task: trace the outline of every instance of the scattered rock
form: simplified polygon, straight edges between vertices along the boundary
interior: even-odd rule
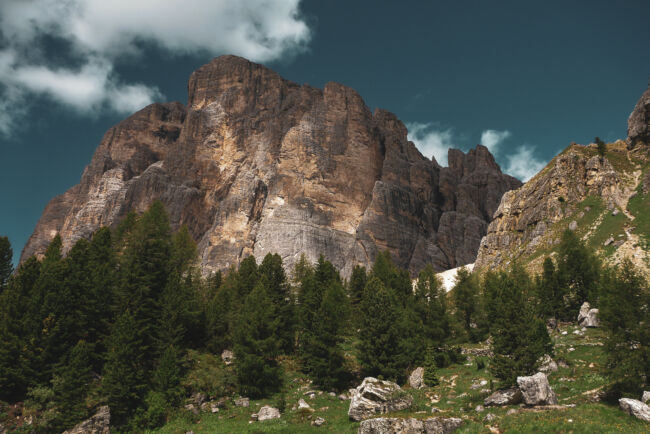
[[[476,412],[480,412],[479,413],[484,411],[485,409],[483,405],[477,405],[475,409]]]
[[[410,418],[373,418],[375,419],[364,420],[361,424],[358,431],[359,434],[391,434],[396,433],[421,434],[445,434],[453,432],[461,426],[463,422],[461,418],[432,418],[421,420]]]
[[[609,246],[610,244],[614,243],[614,238],[612,237],[610,237],[604,242],[604,246]]]
[[[619,214],[619,210],[620,209],[616,208],[612,211],[612,216],[615,216]]]
[[[547,377],[544,373],[539,372],[532,376],[527,376],[517,377],[517,383],[522,394],[525,404],[530,406],[543,405],[554,405],[558,404],[557,397],[549,385]]]
[[[188,404],[183,407],[186,409],[186,410],[196,415],[200,414],[199,413],[199,409],[193,404]]]
[[[480,388],[488,384],[487,380],[482,380],[478,383],[475,383],[470,386],[471,391],[472,390],[475,390]]]
[[[517,414],[517,410],[515,409],[511,409],[507,411],[506,415],[508,416],[512,415]]]
[[[650,391],[644,391],[642,397],[642,402],[644,402],[646,404],[650,403]]]
[[[626,398],[619,399],[619,404],[621,409],[629,414],[634,416],[639,419],[650,423],[650,406],[640,401],[632,399]]]
[[[234,358],[234,354],[231,350],[227,350],[227,349],[222,352],[221,357],[223,361],[227,366],[232,364],[235,357]]]
[[[241,407],[249,407],[250,405],[250,401],[248,397],[242,397],[235,400],[235,405]]]
[[[314,426],[318,427],[323,426],[326,422],[326,420],[325,419],[321,417],[317,417],[314,421],[311,422],[311,425]]]
[[[562,331],[561,333],[562,335],[566,335],[569,333],[566,331]]]
[[[78,424],[71,429],[64,432],[63,434],[110,434],[110,410],[108,406],[101,406],[98,410],[92,417]],[[3,432],[1,426],[0,427],[0,432]]]
[[[339,394],[338,397],[338,399],[342,401],[350,399],[346,394]]]
[[[217,402],[211,402],[210,405],[210,411],[211,413],[215,413],[219,412],[220,408],[219,403]]]
[[[336,397],[336,393],[334,392],[330,392],[327,394],[331,397]]]
[[[575,221],[571,221],[568,228],[570,229],[568,230],[574,231],[576,230],[578,226],[576,221],[574,220]]]
[[[309,404],[303,399],[301,398],[298,402],[298,410],[309,411],[313,411],[313,410]]]
[[[598,314],[599,310],[594,308],[593,310],[588,302],[584,302],[580,309],[578,316],[578,324],[584,327],[599,327],[599,323]]]
[[[264,406],[257,412],[258,421],[261,421],[273,419],[277,419],[281,417],[280,411],[276,408],[266,405],[268,406]]]
[[[497,406],[512,405],[520,403],[522,399],[521,391],[517,388],[513,388],[496,391],[489,396],[484,400],[484,406]]]
[[[546,354],[547,355],[542,356],[541,360],[539,361],[540,365],[539,371],[545,373],[549,373],[558,371],[558,364],[552,359],[550,355]]]
[[[440,409],[436,407],[432,407],[431,409],[431,413],[437,413],[442,411]]]
[[[553,318],[549,318],[546,323],[547,328],[553,330],[557,328],[557,319]]]
[[[484,417],[483,422],[484,422],[488,423],[493,421],[497,419],[496,415],[492,414],[494,413],[489,413]]]
[[[419,389],[424,386],[424,382],[423,378],[424,372],[424,368],[420,367],[416,367],[418,368],[414,369],[410,376],[408,381],[410,386],[415,389]]]
[[[413,398],[405,392],[395,383],[388,381],[381,380],[371,377],[367,377],[363,381],[354,391],[352,396],[348,413],[349,418],[356,421],[360,421],[368,418],[378,413],[385,413],[391,411],[396,411],[408,408],[412,405]]]
[[[251,413],[251,420],[253,421],[257,421],[258,419],[258,415],[257,413],[253,413],[252,415]]]

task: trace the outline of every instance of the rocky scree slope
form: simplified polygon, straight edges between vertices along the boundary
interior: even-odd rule
[[[518,180],[502,173],[489,151],[480,145],[466,153],[449,150],[449,168],[423,157],[408,139],[406,127],[393,114],[379,109],[372,113],[353,89],[331,82],[322,90],[289,82],[267,68],[233,56],[222,56],[193,72],[188,82],[188,104],[172,103],[150,105],[107,131],[78,184],[50,201],[22,253],[21,259],[41,254],[55,234],[61,233],[66,250],[80,237],[88,237],[102,225],[114,226],[131,208],[142,213],[156,198],[164,201],[174,227],[186,225],[197,242],[203,272],[227,269],[251,253],[258,259],[271,251],[279,253],[289,268],[303,253],[313,262],[321,253],[347,275],[355,264],[371,265],[378,251],[388,249],[398,264],[414,273],[429,262],[441,270],[473,262],[481,240],[504,192],[522,185]]]
[[[553,253],[563,230],[570,229],[575,231],[608,262],[617,263],[627,257],[650,276],[650,146],[650,87],[642,96],[629,118],[627,140],[608,144],[605,156],[599,157],[595,143],[585,146],[573,144],[557,156],[539,173],[523,186],[504,195],[485,236],[481,243],[475,267],[480,268],[505,266],[516,259],[538,272],[544,257]]]

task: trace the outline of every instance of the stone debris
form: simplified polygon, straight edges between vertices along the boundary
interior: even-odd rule
[[[110,408],[107,406],[101,406],[92,417],[78,424],[71,429],[64,432],[63,434],[110,434]]]
[[[354,390],[349,407],[348,415],[351,420],[360,421],[371,417],[379,413],[384,413],[392,411],[404,410],[412,405],[413,399],[409,394],[405,392],[395,383],[370,377],[366,377],[361,384]]]
[[[441,418],[436,417],[422,420],[411,418],[377,418],[365,420],[361,423],[358,432],[360,434],[392,434],[396,433],[413,434],[446,434],[454,432],[463,424],[463,420],[459,418]]]
[[[620,398],[619,401],[619,405],[622,410],[635,417],[646,422],[650,422],[650,406],[640,401],[632,399],[626,398]]]

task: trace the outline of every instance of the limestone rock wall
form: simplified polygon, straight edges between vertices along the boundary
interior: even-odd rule
[[[41,254],[57,232],[61,234],[66,250],[81,237],[88,237],[102,225],[114,226],[129,210],[144,211],[156,198],[165,202],[174,228],[186,224],[198,244],[203,272],[225,269],[253,253],[258,259],[270,252],[279,253],[290,268],[303,252],[312,261],[322,253],[347,275],[355,264],[369,265],[380,250],[388,249],[400,265],[415,273],[428,262],[441,270],[473,262],[482,236],[504,192],[520,186],[521,182],[502,173],[488,150],[480,145],[466,153],[450,149],[448,169],[422,156],[407,138],[406,128],[396,116],[383,110],[370,111],[356,91],[336,83],[328,83],[322,90],[289,82],[271,70],[238,57],[222,56],[193,72],[188,83],[188,103],[152,104],[109,130],[104,137],[78,185],[50,201],[20,258]]]

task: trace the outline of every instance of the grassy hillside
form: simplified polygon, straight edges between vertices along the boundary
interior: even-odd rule
[[[498,389],[498,382],[490,375],[489,366],[479,370],[476,363],[487,359],[469,355],[467,361],[438,371],[440,382],[439,386],[417,390],[404,388],[414,399],[413,408],[388,416],[424,418],[434,416],[463,418],[465,422],[459,433],[475,433],[502,432],[525,433],[635,433],[650,432],[650,426],[624,413],[616,406],[596,401],[594,396],[608,383],[603,372],[604,356],[601,331],[597,329],[582,330],[574,325],[564,324],[552,336],[555,343],[555,360],[564,362],[563,367],[550,375],[549,380],[558,397],[559,404],[575,406],[555,410],[537,411],[517,405],[498,408],[487,408],[479,413],[475,409],[489,393],[486,388]],[[235,407],[231,398],[227,408],[213,414],[204,412],[198,415],[182,410],[166,425],[153,433],[183,434],[189,431],[196,433],[257,433],[262,432],[295,433],[325,432],[354,433],[360,424],[348,420],[347,413],[349,402],[323,392],[317,392],[312,400],[307,393],[313,390],[305,376],[299,373],[293,359],[283,361],[287,372],[286,410],[280,419],[261,422],[250,422],[250,415],[264,405],[277,405],[279,397],[251,402],[249,408]],[[228,376],[227,369],[216,357],[208,362],[215,364],[211,371],[221,377]],[[315,411],[302,413],[294,408],[300,398],[304,398]],[[328,423],[318,428],[309,424],[317,417],[323,417]],[[497,419],[490,423],[482,422],[487,413],[493,413]],[[472,389],[472,385],[480,384],[481,380],[487,381],[487,385]],[[441,412],[431,415],[431,407],[437,407]],[[474,349],[481,347],[473,344]]]

